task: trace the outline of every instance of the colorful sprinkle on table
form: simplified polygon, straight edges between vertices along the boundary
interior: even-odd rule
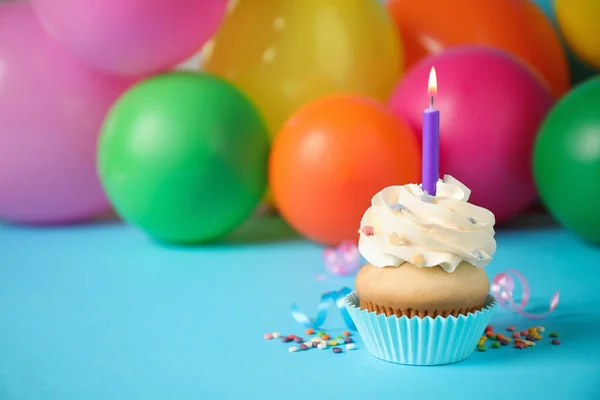
[[[328,334],[322,331],[316,332],[314,330],[306,329],[306,333],[314,334],[314,336],[305,340],[300,336],[294,334],[282,335],[278,332],[268,333],[264,333],[264,339],[269,340],[276,338],[280,338],[283,343],[298,344],[295,346],[288,347],[288,351],[291,352],[306,351],[312,349],[318,349],[323,350],[327,348],[337,349],[334,353],[342,353],[344,348],[340,347],[345,345],[347,350],[352,350],[356,349],[356,345],[351,337],[351,333],[346,331],[339,335]],[[334,340],[330,338],[334,336]]]
[[[264,339],[268,340],[281,338],[282,343],[296,342],[299,346],[292,346],[288,348],[289,352],[305,351],[314,348],[322,350],[330,347],[334,353],[343,353],[343,348],[339,346],[346,346],[346,350],[354,350],[356,346],[349,331],[345,331],[340,335],[327,334],[323,331],[316,332],[311,327],[304,332],[309,335],[317,335],[304,341],[303,337],[292,334],[283,336],[278,332],[268,333],[264,333]],[[489,325],[485,328],[484,334],[480,338],[475,349],[479,352],[486,352],[488,347],[497,349],[507,345],[514,341],[513,348],[521,350],[536,346],[541,344],[535,342],[542,340],[545,327],[541,326],[530,327],[526,329],[519,330],[516,326],[512,326],[505,327],[506,331],[511,332],[511,338],[500,333],[494,333],[493,326]],[[560,345],[559,332],[553,332],[547,335],[551,338],[550,344],[555,345]],[[490,345],[486,346],[487,341]]]
[[[506,331],[511,332],[512,339],[500,333],[496,334],[491,326],[487,326],[485,329],[484,334],[477,343],[476,350],[482,352],[487,350],[486,343],[489,340],[491,344],[489,347],[496,349],[502,346],[506,346],[512,341],[514,341],[513,348],[520,349],[525,349],[539,345],[537,342],[543,339],[542,333],[545,332],[546,328],[542,326],[535,326],[520,330],[513,325],[506,327]],[[557,338],[560,335],[556,332],[552,332],[548,336],[552,338]],[[553,339],[550,343],[554,345],[560,344],[560,340],[556,339]]]

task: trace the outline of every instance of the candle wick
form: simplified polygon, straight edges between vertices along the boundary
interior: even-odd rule
[[[430,108],[433,108],[434,104],[434,96],[430,96]]]

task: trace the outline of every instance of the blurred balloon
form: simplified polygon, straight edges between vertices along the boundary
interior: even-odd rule
[[[446,48],[459,45],[482,45],[494,47],[504,50],[518,57],[530,65],[549,86],[556,97],[564,94],[569,88],[569,75],[567,61],[559,37],[547,19],[536,5],[526,0],[501,1],[497,0],[433,0],[425,1],[403,0],[390,0],[388,6],[400,32],[405,46],[406,65],[410,67],[427,55],[438,53]]]
[[[35,10],[50,34],[80,59],[95,67],[112,72],[127,75],[141,76],[168,69],[192,55],[214,34],[222,20],[228,0],[143,0],[31,0]]]
[[[555,0],[530,0],[534,3],[548,16],[553,15],[553,7]]]
[[[111,104],[132,82],[128,79],[112,77],[89,69],[81,65],[48,37],[38,22],[29,4],[17,2],[0,5],[0,219],[24,223],[54,223],[73,222],[89,218],[108,209],[109,205],[96,175],[95,162],[96,143],[102,121]]]
[[[593,67],[600,69],[600,30],[598,25],[600,22],[600,0],[555,0],[555,11],[558,23],[562,33],[566,41],[575,54],[585,62]]]
[[[560,36],[562,40],[564,49],[568,58],[571,80],[571,84],[576,84],[585,80],[598,72],[578,59],[573,52],[565,42],[561,31],[558,25],[554,11],[554,0],[533,0],[539,6],[549,19],[556,31]]]
[[[600,102],[600,77],[596,77],[578,86],[556,104],[546,118],[541,127],[535,144],[533,163],[535,179],[542,199],[553,216],[567,228],[589,241],[600,243],[600,208],[597,203],[600,196],[600,114],[598,106]]]
[[[331,95],[312,102],[299,109],[286,123],[274,142],[269,167],[269,178],[275,200],[284,219],[301,234],[323,244],[336,245],[345,240],[356,240],[361,218],[370,203],[372,196],[386,186],[416,182],[420,179],[420,151],[414,134],[404,122],[390,114],[386,107],[371,99],[350,95]]]
[[[534,138],[540,123],[553,102],[553,97],[531,71],[507,53],[492,48],[468,46],[455,48],[427,58],[413,68],[398,85],[390,103],[392,110],[407,120],[419,137],[422,129],[422,112],[428,106],[427,85],[430,68],[435,65],[439,82],[439,87],[436,105],[441,114],[441,133],[440,174],[452,174],[472,189],[471,201],[476,204],[487,208],[494,212],[497,220],[502,220],[514,215],[531,204],[537,196],[531,173],[531,155]]]
[[[549,17],[552,19],[550,20],[554,19],[554,15],[553,8],[555,0],[530,0],[534,3]]]
[[[105,188],[117,212],[127,221],[159,240],[178,243],[195,243],[216,239],[238,227],[255,209],[266,187],[269,140],[265,123],[250,100],[232,85],[211,75],[187,72],[175,72],[154,77],[137,85],[124,94],[112,108],[105,123],[99,145],[99,172]]]
[[[338,91],[351,92],[371,96],[383,100],[389,96],[402,71],[402,60],[397,36],[392,22],[384,6],[376,1],[318,0],[291,1],[285,0],[239,0],[230,2],[229,12],[214,40],[207,44],[203,64],[204,70],[220,75],[237,85],[253,98],[266,119],[272,135],[277,133],[286,119],[301,105],[323,95]]]

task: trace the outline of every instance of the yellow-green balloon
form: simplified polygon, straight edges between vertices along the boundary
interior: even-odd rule
[[[597,203],[600,196],[600,76],[580,84],[558,102],[548,115],[542,125],[535,144],[533,162],[535,181],[541,197],[551,214],[566,227],[588,241],[600,244],[600,208]]]
[[[269,140],[265,123],[253,103],[233,85],[217,77],[207,74],[177,72],[156,76],[138,84],[129,90],[114,104],[105,121],[101,135],[98,153],[98,168],[102,183],[117,213],[125,220],[161,241],[190,244],[216,239],[232,231],[249,217],[259,202],[266,187]]]
[[[600,28],[597,26],[600,19],[600,1],[596,0],[557,0],[553,3],[559,27],[565,39],[569,46],[579,58],[597,70],[600,69]]]
[[[348,92],[366,95],[385,102],[403,71],[403,56],[400,52],[399,36],[384,4],[370,0],[232,0],[226,18],[213,40],[205,47],[202,65],[205,70],[220,75],[237,85],[254,100],[267,121],[271,135],[275,135],[290,115],[300,106],[324,95],[336,92]]]

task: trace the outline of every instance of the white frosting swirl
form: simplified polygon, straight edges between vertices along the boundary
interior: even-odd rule
[[[447,272],[453,272],[463,260],[481,269],[489,263],[496,249],[494,226],[495,220],[493,213],[485,209],[469,203],[470,190],[459,181],[448,175],[437,182],[437,195],[433,197],[424,192],[420,185],[414,184],[387,187],[372,198],[372,205],[365,213],[361,222],[359,245],[359,251],[368,262],[377,267],[394,266],[407,262],[424,267],[440,266]]]

